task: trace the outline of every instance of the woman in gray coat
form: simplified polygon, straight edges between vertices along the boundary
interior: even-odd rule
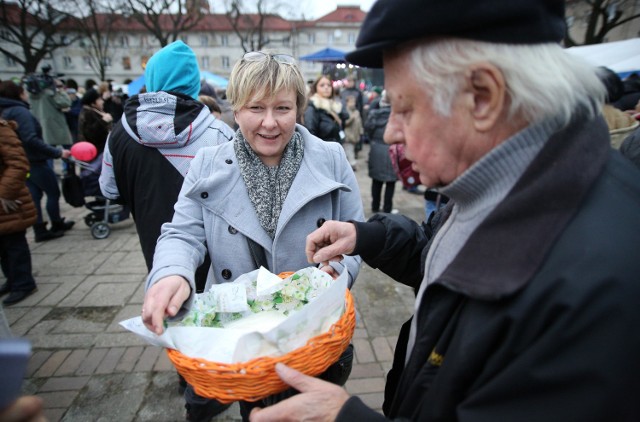
[[[304,249],[306,236],[328,220],[364,220],[362,204],[355,176],[340,144],[324,142],[296,123],[305,102],[305,82],[293,58],[287,55],[249,52],[234,66],[227,91],[239,128],[233,141],[219,146],[201,149],[192,161],[177,202],[172,222],[164,225],[155,250],[154,264],[148,278],[142,316],[145,325],[154,332],[162,333],[163,318],[175,316],[181,308],[190,308],[195,290],[194,273],[208,252],[212,262],[207,284],[229,282],[263,264],[272,272],[295,271],[309,266]],[[351,286],[357,276],[361,260],[357,257],[345,256],[342,261],[320,268],[335,277],[347,270]],[[351,368],[352,349],[348,350],[329,370],[328,380],[338,384],[345,383]],[[241,412],[246,419],[251,406],[243,402]],[[251,405],[263,406],[267,403],[258,402]]]

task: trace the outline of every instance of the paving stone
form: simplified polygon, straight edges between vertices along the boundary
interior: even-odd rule
[[[49,293],[39,303],[39,305],[50,306],[54,306],[61,302],[65,298],[75,289],[77,285],[81,283],[85,278],[85,276],[65,276],[64,282],[60,282],[53,284],[54,289]],[[41,284],[39,278],[38,283],[39,287]],[[55,279],[59,281],[59,277]]]
[[[175,371],[175,367],[171,361],[168,357],[167,353],[163,350],[159,355],[157,360],[153,368],[154,371]]]
[[[145,291],[145,283],[143,282],[137,287],[136,291],[129,301],[129,303],[133,304],[137,304],[141,305],[144,301]]]
[[[365,393],[380,392],[384,392],[385,383],[384,379],[380,377],[375,378],[349,379],[346,384],[345,387],[348,392],[353,395],[357,395]]]
[[[115,252],[109,255],[107,260],[98,268],[95,270],[95,274],[137,274],[146,275],[148,272],[143,260],[142,263],[139,258],[140,251],[132,251],[128,252]]]
[[[384,337],[375,337],[371,342],[372,347],[374,352],[376,356],[377,361],[393,361],[393,352],[386,338]]]
[[[96,369],[104,358],[108,351],[108,349],[104,348],[93,348],[89,353],[83,361],[79,367],[76,372],[77,375],[90,375],[94,373]]]
[[[45,307],[33,307],[19,319],[15,322],[11,324],[11,330],[14,336],[20,337],[21,336],[25,336],[31,328],[33,328],[44,316],[48,314],[51,308]],[[33,344],[35,338],[28,337],[32,342],[32,347],[38,347]]]
[[[26,377],[32,377],[33,375],[41,366],[53,353],[53,352],[45,350],[38,350],[33,352],[28,362],[27,366]]]
[[[46,382],[42,386],[39,391],[40,392],[62,391],[71,390],[79,390],[84,387],[87,382],[89,381],[90,377],[86,376],[79,376],[77,377],[54,377],[48,378]]]
[[[67,376],[75,374],[75,373],[88,354],[90,349],[77,349],[72,351],[72,352],[57,370],[55,373],[56,376]]]
[[[91,347],[94,341],[94,335],[90,334],[51,334],[49,335],[42,335],[32,338],[28,336],[31,341],[34,348],[87,348]]]
[[[135,346],[126,348],[125,352],[116,366],[115,372],[132,372],[134,367],[138,360],[144,350],[144,346]]]
[[[364,394],[358,394],[358,397],[362,400],[364,404],[382,414],[382,406],[384,402],[384,393],[366,393]]]
[[[53,353],[34,375],[36,378],[52,376],[64,361],[72,352],[69,350],[61,350]]]
[[[141,345],[145,345],[149,344],[138,336],[130,332],[123,329],[123,331],[119,333],[104,333],[96,335],[94,339],[94,347],[113,347],[117,346],[120,347]]]
[[[66,421],[90,421],[101,422],[124,421],[133,421],[137,412],[143,401],[149,381],[149,373],[141,373],[102,375],[95,375],[89,379],[82,394],[78,396],[63,418]]]
[[[161,347],[151,346],[147,346],[144,350],[139,359],[135,367],[134,371],[150,371],[153,367],[159,355],[162,351]]]
[[[356,328],[354,331],[353,339],[354,338],[368,338],[368,334],[365,328]]]
[[[69,275],[76,275],[91,274],[95,272],[97,268],[101,266],[106,259],[105,255],[101,253],[81,251],[83,252],[67,252],[59,255],[53,260],[46,265],[40,268],[41,272],[48,275],[56,275],[62,277]]]
[[[109,349],[109,350],[104,358],[94,373],[101,374],[107,374],[115,372],[115,368],[117,365],[121,357],[126,349],[122,347],[118,347]]]
[[[81,306],[122,306],[126,304],[128,300],[135,290],[136,286],[117,283],[98,283],[82,300],[79,304]]]
[[[358,363],[366,363],[375,361],[375,356],[371,347],[370,342],[366,339],[353,339],[352,342],[354,346]]]
[[[106,330],[108,332],[122,332],[124,329],[120,324],[121,321],[129,319],[133,317],[140,316],[141,312],[141,306],[137,304],[130,304],[132,305],[127,305],[121,308],[118,313],[113,319],[111,323]]]
[[[78,391],[72,391],[50,392],[42,392],[37,395],[42,398],[44,402],[44,408],[48,409],[53,408],[63,408],[66,410],[72,403],[75,398],[78,394]]]
[[[381,367],[380,363],[374,362],[376,363],[369,363],[359,364],[353,365],[351,373],[348,379],[367,378],[380,377],[384,377],[385,374]]]
[[[54,408],[44,408],[43,412],[48,422],[57,422],[61,421],[66,411],[66,409]]]
[[[54,331],[55,327],[61,322],[59,321],[48,320],[50,321],[41,321],[28,331],[30,335],[33,336],[45,335]]]
[[[141,422],[161,422],[183,421],[185,418],[184,397],[178,393],[178,378],[175,373],[163,372],[153,374],[151,383],[146,391],[143,403],[136,416],[136,421]],[[155,404],[160,402],[166,404],[160,407]]]
[[[4,307],[3,305],[3,310],[5,314],[6,319],[10,326],[14,324],[28,312],[32,310],[30,308],[12,307]],[[5,280],[3,283],[7,281]]]

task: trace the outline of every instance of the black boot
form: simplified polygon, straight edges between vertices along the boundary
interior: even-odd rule
[[[66,221],[63,217],[61,220],[57,221],[53,221],[52,224],[51,231],[54,232],[63,232],[71,229],[75,223],[74,221]]]
[[[33,226],[35,237],[35,242],[40,242],[58,238],[64,235],[64,231],[49,231],[46,227],[46,223],[37,223]]]

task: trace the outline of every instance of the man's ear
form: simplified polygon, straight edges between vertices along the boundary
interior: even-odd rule
[[[472,67],[469,79],[470,89],[473,99],[473,103],[471,112],[475,129],[480,132],[486,132],[494,128],[499,119],[503,118],[508,102],[506,96],[506,84],[502,73],[498,68],[491,64],[487,63],[483,63]]]

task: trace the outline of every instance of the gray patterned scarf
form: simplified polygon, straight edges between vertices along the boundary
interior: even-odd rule
[[[302,161],[304,146],[303,139],[299,132],[295,132],[291,140],[285,148],[279,166],[266,167],[252,149],[238,129],[234,139],[234,150],[238,160],[239,167],[249,195],[261,225],[271,238],[274,238],[282,206]]]

